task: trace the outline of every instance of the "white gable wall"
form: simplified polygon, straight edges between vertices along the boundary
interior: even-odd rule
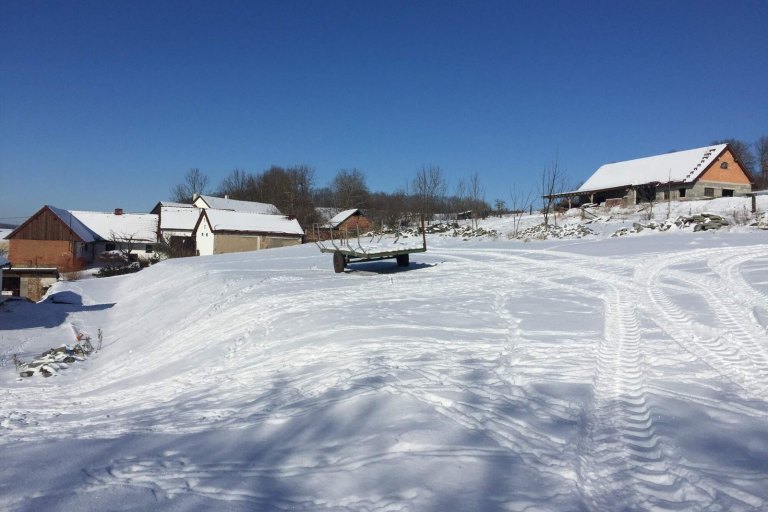
[[[196,241],[197,255],[214,255],[214,236],[209,224],[204,218],[198,227],[195,239]]]

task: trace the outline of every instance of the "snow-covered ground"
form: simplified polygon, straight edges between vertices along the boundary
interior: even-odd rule
[[[615,238],[522,242],[499,238],[468,239],[430,236],[428,253],[411,255],[411,268],[399,269],[393,261],[354,264],[343,274],[334,274],[330,257],[311,245],[249,253],[171,260],[128,276],[58,283],[52,293],[70,292],[63,304],[13,302],[0,308],[0,509],[13,511],[194,510],[474,511],[517,510],[767,510],[768,497],[768,232],[743,229],[696,233],[681,231]],[[74,343],[74,332],[96,333],[103,330],[103,349],[52,377],[17,378],[11,356],[29,360],[49,348]]]

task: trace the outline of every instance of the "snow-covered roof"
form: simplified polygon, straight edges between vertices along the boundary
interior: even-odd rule
[[[356,214],[361,214],[360,210],[355,208],[356,209],[350,209],[342,211],[335,215],[328,223],[329,227],[336,228],[350,217]]]
[[[160,211],[160,230],[193,230],[200,216],[201,209],[194,207],[189,207],[190,205],[180,207],[172,206],[161,206]]]
[[[316,207],[315,211],[321,219],[325,222],[327,222],[341,211],[343,211],[339,208],[333,207]]]
[[[49,205],[46,207],[53,213],[79,237],[86,243],[95,242],[100,236],[91,229],[80,219],[74,215],[74,212]]]
[[[2,267],[6,266],[10,263],[5,257],[1,256],[0,257],[0,267]]]
[[[213,209],[206,209],[202,215],[206,215],[214,232],[219,231],[251,232],[262,233],[288,234],[293,235],[302,235],[305,233],[296,219],[290,219],[286,216],[280,215],[270,215],[246,212],[241,212]]]
[[[9,228],[0,228],[0,240],[2,240],[6,238],[12,231],[13,233],[13,229]]]
[[[577,191],[584,192],[657,182],[661,183],[672,182],[684,183],[695,181],[726,148],[727,144],[719,144],[710,146],[608,164],[601,166]]]
[[[241,212],[245,212],[274,215],[275,214],[280,214],[279,210],[272,204],[248,201],[243,201],[204,195],[199,195],[194,202],[195,206],[202,208],[208,208]]]
[[[160,201],[158,204],[161,206],[173,207],[186,208],[195,208],[197,207],[192,204],[167,201]]]
[[[78,219],[102,240],[121,239],[131,238],[136,241],[153,242],[157,240],[157,232],[158,216],[154,214],[139,214],[125,213],[118,215],[111,213],[83,211],[72,211],[71,214]]]

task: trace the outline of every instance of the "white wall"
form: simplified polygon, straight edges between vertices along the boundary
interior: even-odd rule
[[[202,221],[199,226],[196,235],[196,247],[199,255],[214,255],[214,236],[207,221]]]

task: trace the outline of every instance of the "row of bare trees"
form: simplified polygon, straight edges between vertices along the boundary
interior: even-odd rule
[[[252,201],[272,204],[280,211],[297,218],[302,226],[311,226],[318,218],[313,201],[314,181],[314,170],[307,166],[301,165],[286,168],[273,166],[263,172],[254,174],[240,169],[235,169],[224,179],[216,190],[211,190],[209,177],[196,168],[190,169],[186,174],[182,183],[176,185],[172,190],[172,201],[184,203],[192,203],[196,195],[212,193],[216,195],[247,201]]]
[[[373,192],[368,188],[364,173],[357,169],[341,169],[327,187],[315,187],[314,170],[307,166],[302,165],[285,168],[274,166],[260,173],[251,173],[237,168],[223,179],[216,190],[211,187],[209,178],[197,168],[190,169],[186,174],[183,182],[172,188],[172,200],[191,204],[196,194],[212,194],[240,200],[253,201],[273,204],[282,212],[296,217],[305,228],[321,220],[315,207],[350,208],[365,208],[366,214],[392,227],[409,214],[423,214],[427,221],[433,220],[440,214],[464,214],[473,219],[489,215],[492,210],[485,198],[485,190],[477,173],[473,173],[467,180],[459,180],[454,194],[448,194],[448,182],[441,168],[437,166],[421,166],[410,183],[394,192]],[[502,200],[496,199],[497,210],[506,203]]]

